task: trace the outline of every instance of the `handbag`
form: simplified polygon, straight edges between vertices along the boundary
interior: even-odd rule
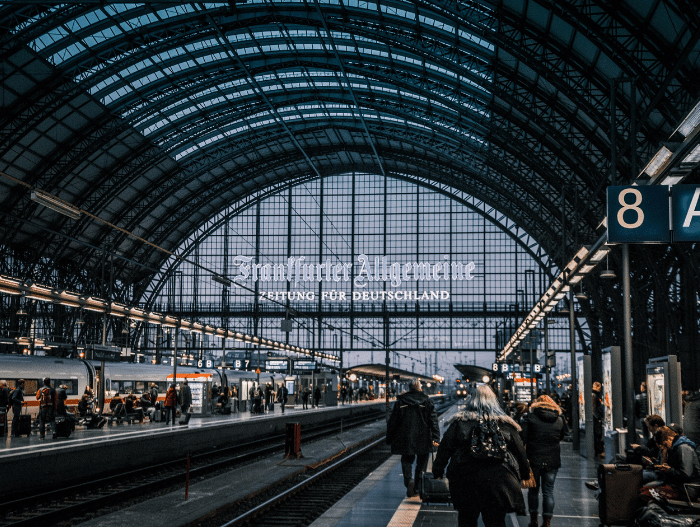
[[[523,480],[521,484],[522,488],[525,489],[529,489],[534,488],[538,485],[537,484],[532,468],[530,468],[529,479],[527,480]]]

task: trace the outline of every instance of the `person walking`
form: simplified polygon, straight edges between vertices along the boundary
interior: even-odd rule
[[[318,409],[319,405],[321,397],[321,390],[319,386],[317,386],[314,391],[313,396],[313,406],[317,407]]]
[[[440,434],[437,414],[430,398],[422,392],[422,385],[419,379],[415,379],[410,383],[408,392],[399,396],[395,403],[387,425],[386,441],[391,447],[391,454],[396,455],[401,455],[401,462],[404,484],[407,490],[406,497],[413,497],[419,488],[422,477],[427,468],[428,458],[434,447],[439,444]],[[413,474],[413,465],[416,461],[415,474]]]
[[[441,478],[446,472],[454,507],[458,514],[458,527],[477,527],[480,514],[485,527],[505,527],[505,515],[510,512],[525,515],[525,505],[520,483],[529,479],[530,468],[519,433],[522,428],[501,409],[496,395],[490,387],[482,385],[466,398],[464,411],[457,415],[441,440],[432,468],[434,477]],[[477,437],[483,440],[472,442]],[[492,448],[485,448],[489,443]],[[479,432],[472,436],[473,431]]]
[[[281,407],[282,414],[286,413],[285,412],[285,406],[287,402],[288,398],[288,389],[284,385],[280,385],[277,392],[277,400]]]
[[[178,397],[176,387],[177,386],[173,383],[168,389],[165,396],[165,400],[164,404],[166,413],[166,419],[165,424],[167,425],[170,421],[174,426],[176,418],[176,409]]]
[[[554,506],[554,487],[558,470],[561,466],[560,443],[569,430],[561,409],[553,399],[546,395],[541,395],[531,406],[528,414],[521,424],[522,430],[520,434],[527,453],[527,457],[535,478],[536,486],[528,490],[528,507],[531,519],[528,527],[538,527],[538,505],[540,488],[542,492],[542,527],[550,527]]]
[[[39,425],[40,439],[45,439],[45,435],[46,423],[50,424],[53,439],[57,439],[55,417],[55,411],[57,403],[56,392],[51,386],[49,377],[43,379],[43,386],[36,392],[36,398],[39,402]]]
[[[183,384],[180,390],[180,398],[181,414],[183,418],[187,419],[186,416],[189,409],[192,403],[192,396],[191,389],[188,384],[188,380],[184,378]]]
[[[19,420],[24,402],[24,386],[25,382],[23,379],[19,379],[14,390],[10,393],[10,402],[13,412],[13,416],[11,434],[12,437],[20,437]]]
[[[56,416],[67,416],[67,409],[64,402],[68,399],[67,392],[67,385],[60,385],[56,391],[57,404],[56,409]]]
[[[302,393],[302,409],[308,409],[308,404],[310,395],[310,391],[309,386],[305,387]]]

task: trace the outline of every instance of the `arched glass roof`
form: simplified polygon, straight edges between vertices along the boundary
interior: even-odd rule
[[[563,263],[575,245],[597,239],[604,208],[604,189],[608,184],[629,182],[696,101],[700,29],[697,10],[686,1],[622,0],[613,9],[596,1],[572,2],[513,0],[502,2],[321,1],[175,2],[114,3],[95,1],[52,3],[33,1],[4,2],[0,8],[2,68],[0,75],[3,141],[0,145],[0,170],[11,177],[0,179],[0,205],[9,219],[2,232],[4,243],[81,268],[95,268],[106,243],[121,256],[115,272],[139,291],[169,256],[153,246],[174,250],[233,204],[292,181],[359,171],[411,179],[471,197],[516,224],[552,260]],[[30,201],[30,188],[43,189],[123,230],[116,230],[84,215],[74,222]],[[616,134],[616,170],[610,173],[611,125]],[[633,125],[636,148],[630,149]]]

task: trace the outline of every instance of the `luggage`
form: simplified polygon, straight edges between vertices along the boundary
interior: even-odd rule
[[[598,479],[601,492],[599,498],[599,517],[602,525],[627,525],[634,516],[635,511],[642,505],[640,497],[640,490],[642,486],[642,466],[625,464],[604,464],[598,466]]]
[[[274,412],[274,401],[271,401],[269,405],[269,412]]]
[[[66,438],[70,437],[73,427],[72,420],[68,418],[64,417],[56,417],[55,423],[56,429],[56,433],[57,437],[61,437]]]
[[[426,471],[421,479],[419,493],[422,502],[427,504],[432,503],[449,503],[452,501],[449,489],[448,479],[444,478],[439,480],[435,479],[432,473]]]
[[[422,502],[427,504],[432,503],[449,503],[452,501],[449,489],[449,484],[447,479],[443,478],[439,480],[435,478],[431,472],[425,472],[420,481],[419,494]],[[434,461],[434,456],[431,452],[431,460]]]
[[[634,524],[635,527],[685,527],[700,524],[700,512],[680,512],[674,511],[670,513],[656,503],[651,503],[638,511]]]
[[[179,422],[180,425],[184,425],[188,424],[191,416],[191,412],[186,412],[180,417]]]
[[[31,427],[32,423],[31,419],[31,415],[27,414],[22,414],[19,416],[18,427],[18,435],[26,435],[28,438],[31,434]]]

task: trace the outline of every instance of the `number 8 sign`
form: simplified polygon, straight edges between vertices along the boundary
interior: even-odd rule
[[[669,222],[669,187],[664,185],[653,186],[612,186],[607,188],[607,203],[608,243],[642,243],[646,242],[657,243],[670,243],[671,237]]]

